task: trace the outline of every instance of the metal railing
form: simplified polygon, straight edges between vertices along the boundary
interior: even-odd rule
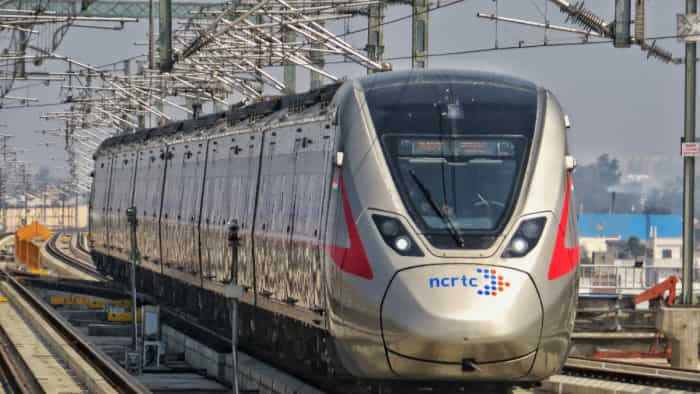
[[[586,293],[631,294],[637,294],[652,287],[672,275],[676,275],[680,279],[682,275],[682,270],[680,266],[676,267],[672,266],[644,266],[640,267],[610,264],[586,264],[580,266],[579,287],[579,293],[586,294]],[[700,283],[696,282],[693,287],[696,294],[700,294]],[[694,278],[700,278],[700,269],[695,268]]]

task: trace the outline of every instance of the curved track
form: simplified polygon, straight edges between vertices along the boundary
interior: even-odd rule
[[[84,262],[87,261],[91,261],[89,254],[80,250],[80,246],[76,247],[73,242],[73,237],[70,242],[70,250],[73,255],[66,254],[60,250],[56,244],[58,238],[61,234],[55,234],[47,241],[46,248],[47,252],[53,257],[60,260],[74,268],[78,269],[82,272],[95,277],[95,278],[105,280],[106,278],[98,271],[94,265]],[[86,255],[83,257],[78,257],[82,254]],[[79,241],[77,245],[81,245]]]

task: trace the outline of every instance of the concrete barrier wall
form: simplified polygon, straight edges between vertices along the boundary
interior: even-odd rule
[[[244,390],[258,390],[260,394],[323,394],[323,392],[310,386],[296,378],[239,351],[239,376],[240,388]],[[207,375],[222,381],[231,382],[233,368],[231,353],[219,353],[190,338],[168,326],[164,325],[162,329],[162,341],[166,348],[166,353],[184,353],[185,359],[192,367],[208,371]]]

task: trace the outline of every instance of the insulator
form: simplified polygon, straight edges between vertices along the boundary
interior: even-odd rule
[[[671,52],[662,48],[656,46],[656,40],[651,45],[643,48],[647,50],[647,58],[653,57],[659,59],[665,63],[669,63],[673,62],[676,63]]]
[[[591,11],[585,8],[584,2],[582,1],[570,7],[568,11],[569,16],[567,17],[567,21],[573,22],[606,36],[611,36],[609,28],[604,20],[596,15]]]

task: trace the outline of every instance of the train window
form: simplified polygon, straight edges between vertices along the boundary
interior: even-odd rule
[[[474,232],[493,231],[502,223],[523,173],[526,142],[523,137],[477,138],[447,138],[440,136],[409,137],[393,135],[386,135],[383,142],[388,149],[389,159],[398,188],[409,211],[419,225],[426,231],[451,232]]]
[[[537,91],[534,85],[520,80],[459,72],[434,72],[427,74],[396,73],[394,77],[376,81],[371,78],[363,82],[368,107],[377,133],[403,133],[482,134],[516,134],[531,137],[534,129],[537,107]],[[353,121],[342,117],[347,115],[341,115],[341,125]],[[344,111],[349,114],[353,111]]]

